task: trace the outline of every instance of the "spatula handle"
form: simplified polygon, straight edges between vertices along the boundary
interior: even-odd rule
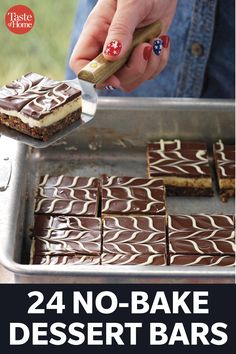
[[[126,53],[120,60],[111,62],[112,61],[107,61],[104,57],[102,53],[84,67],[78,74],[78,78],[95,84],[102,83],[112,75],[118,71],[126,62],[129,59],[130,55],[136,46],[142,43],[147,42],[154,38],[159,36],[161,32],[161,21],[157,21],[152,24],[142,28],[136,30],[134,34],[133,41],[130,48]]]

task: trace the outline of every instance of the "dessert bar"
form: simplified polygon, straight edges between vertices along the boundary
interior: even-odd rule
[[[145,216],[138,216],[134,217],[128,216],[121,216],[117,217],[111,216],[105,217],[103,221],[103,252],[117,254],[155,254],[159,253],[164,254],[166,253],[166,227],[165,216],[159,216],[161,215],[153,217]]]
[[[182,254],[213,255],[228,255],[235,256],[235,246],[234,217],[230,215],[207,215],[201,214],[199,215],[172,215],[168,216],[168,227],[169,249],[169,254]]]
[[[76,218],[64,217],[61,224],[60,221],[60,217],[54,220],[43,215],[36,219],[33,233],[33,237],[31,251],[31,259],[33,259],[37,256],[51,256],[82,255],[94,255],[96,256],[101,254],[101,220],[98,218]],[[74,225],[72,229],[70,228],[71,224]],[[59,229],[54,227],[59,225]]]
[[[197,142],[181,142],[180,140],[168,141],[160,140],[159,142],[148,144],[147,150],[148,168],[148,174],[150,178],[162,178],[167,190],[167,195],[188,196],[213,196],[211,173],[210,170],[206,145],[205,143]]]
[[[61,176],[57,177],[45,175],[47,176],[42,177],[37,191],[35,207],[35,214],[64,215],[96,216],[98,211],[99,196],[98,179],[94,178]]]
[[[135,177],[114,177],[102,176],[102,215],[159,215],[165,215],[166,211],[165,202],[165,188],[161,179],[151,179]]]
[[[34,138],[46,141],[51,136],[55,133],[65,128],[80,118],[82,109],[82,104],[81,91],[62,82],[56,81],[35,73],[29,73],[1,88],[0,89],[0,123]]]

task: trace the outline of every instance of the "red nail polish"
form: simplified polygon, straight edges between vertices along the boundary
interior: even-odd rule
[[[144,60],[148,61],[150,59],[152,52],[152,46],[149,46],[145,47],[143,54]]]
[[[162,39],[163,43],[163,47],[166,48],[168,48],[170,41],[170,37],[167,35],[163,35],[158,38]]]
[[[122,48],[122,44],[118,41],[116,40],[114,40],[109,43],[104,51],[104,54],[111,56],[118,56],[120,53]]]

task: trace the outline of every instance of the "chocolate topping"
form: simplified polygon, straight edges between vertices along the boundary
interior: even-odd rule
[[[203,254],[216,255],[223,254],[234,255],[235,251],[235,245],[234,222],[233,216],[215,215],[212,216],[208,215],[175,215],[173,216],[168,216],[168,226],[169,248],[169,252],[173,254]]]
[[[77,97],[81,96],[81,91],[61,82],[52,80],[46,77],[33,73],[29,73],[16,80],[0,89],[0,107],[8,111],[16,111],[36,120],[39,120],[51,113],[56,109],[73,100]]]
[[[158,214],[165,215],[165,189],[162,181],[158,179],[150,179],[134,177],[110,177],[104,176],[102,180],[102,213],[105,214],[128,215],[156,215]]]
[[[166,241],[165,220],[164,216],[149,217],[145,216],[135,217],[127,217],[105,217],[103,221],[103,251],[106,253],[135,254],[145,254],[166,253]]]
[[[54,217],[50,215],[35,215],[34,235],[40,235],[41,230],[93,230],[97,231],[101,230],[101,222],[100,218],[88,217],[65,216],[62,216]]]
[[[39,187],[37,198],[41,199],[42,198],[49,198],[75,200],[80,200],[82,201],[87,200],[96,201],[97,197],[97,193],[98,193],[96,189],[81,189],[63,188],[59,188],[55,187],[51,188],[43,188]]]
[[[96,178],[76,177],[58,176],[60,177],[50,177],[47,175],[41,178],[40,183],[36,199],[35,214],[69,215],[96,216],[98,207],[98,181]]]
[[[159,254],[131,254],[133,255],[127,254],[119,254],[103,253],[101,256],[101,264],[104,265],[152,265],[163,266],[167,265],[165,255]]]
[[[82,255],[77,255],[57,256],[48,256],[43,255],[39,256],[35,256],[32,263],[34,264],[47,265],[96,265],[100,264],[100,256]]]
[[[170,258],[170,265],[192,266],[197,266],[201,265],[208,266],[224,266],[228,267],[235,266],[235,256],[224,255],[220,256],[204,255],[182,255],[176,254],[178,255],[171,255]]]
[[[100,255],[101,251],[101,221],[97,218],[83,218],[59,217],[55,218],[43,216],[36,218],[33,234],[34,238],[34,255],[51,255],[84,254]]]
[[[50,188],[54,187],[59,188],[74,188],[89,189],[97,189],[99,185],[99,181],[98,178],[92,177],[83,177],[77,176],[75,177],[62,175],[60,176],[54,176],[44,175],[46,176],[41,176],[39,184],[39,187],[46,188]]]
[[[84,233],[75,231],[55,231],[50,231],[42,237],[37,237],[34,239],[35,255],[58,255],[77,254],[81,254],[85,255],[88,254],[97,255],[101,254],[101,236],[98,231],[96,234],[88,232]]]
[[[53,199],[44,198],[36,200],[35,213],[38,214],[64,215],[70,215],[91,216],[96,216],[97,212],[97,201],[82,201],[78,200],[58,199]]]
[[[149,152],[149,168],[151,177],[174,176],[185,177],[190,178],[207,177],[211,176],[207,153],[207,151],[203,150],[190,151],[183,150],[178,151],[169,151],[165,152],[161,151],[154,151]]]
[[[195,229],[199,231],[216,230],[220,231],[226,229],[233,230],[235,223],[235,219],[233,215],[210,215],[202,214],[196,215],[173,215],[168,217],[168,224],[170,232],[173,230],[186,231]]]

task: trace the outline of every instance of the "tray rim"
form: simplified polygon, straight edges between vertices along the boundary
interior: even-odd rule
[[[168,278],[211,278],[211,277],[219,279],[223,276],[224,280],[228,279],[235,280],[235,266],[227,268],[216,266],[209,267],[197,266],[188,267],[180,266],[151,266],[107,265],[81,265],[77,268],[76,266],[44,265],[21,264],[16,262],[8,257],[0,253],[0,260],[3,266],[15,274],[19,274],[29,276],[36,275],[45,276],[52,276],[56,274],[58,276],[68,275],[69,276],[92,277],[96,278],[101,277],[112,277],[117,276],[121,278],[126,278],[131,276],[137,278],[147,277]]]
[[[110,110],[112,106],[112,110],[132,110],[130,109],[139,110],[149,110],[153,109],[158,110],[167,110],[167,111],[179,109],[184,111],[187,109],[194,111],[214,111],[235,112],[235,108],[236,108],[234,99],[216,99],[182,98],[173,98],[139,97],[104,97],[100,96],[98,99],[97,111],[106,110]]]

